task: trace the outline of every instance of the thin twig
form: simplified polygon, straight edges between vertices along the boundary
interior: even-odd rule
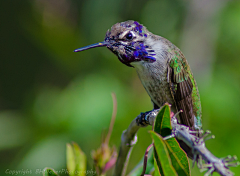
[[[118,157],[115,168],[114,172],[114,176],[125,176],[128,162],[130,157],[131,152],[133,147],[136,143],[137,142],[137,138],[136,134],[137,132],[140,128],[140,126],[138,126],[137,121],[138,117],[136,117],[131,123],[128,128],[128,129],[123,132],[121,138],[121,143]]]
[[[147,162],[148,154],[153,145],[153,143],[151,144],[147,147],[144,157],[143,168],[143,170],[140,176],[144,176],[144,175],[146,171],[147,166]]]
[[[116,94],[112,92],[111,94],[113,102],[113,110],[110,124],[109,129],[107,135],[105,139],[105,143],[108,144],[111,136],[115,121],[117,112],[117,101]]]
[[[121,176],[125,176],[126,174],[128,165],[130,158],[133,148],[133,145],[129,150],[127,154],[126,160],[124,164],[123,169]]]

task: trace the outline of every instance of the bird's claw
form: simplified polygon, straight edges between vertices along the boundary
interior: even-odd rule
[[[150,112],[146,112],[144,113],[140,113],[140,114],[136,120],[136,121],[138,125],[139,126],[140,126],[144,127],[149,125],[149,120],[148,122],[147,114]]]
[[[153,109],[155,110],[144,112],[145,113],[140,113],[140,114],[136,120],[136,121],[138,125],[139,126],[140,126],[144,127],[149,125],[150,124],[149,119],[149,117],[154,116],[152,117],[156,117],[156,116],[159,111],[159,109]]]

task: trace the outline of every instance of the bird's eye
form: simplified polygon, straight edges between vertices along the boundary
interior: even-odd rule
[[[130,33],[126,34],[126,39],[131,40],[133,37],[132,33],[128,32]]]

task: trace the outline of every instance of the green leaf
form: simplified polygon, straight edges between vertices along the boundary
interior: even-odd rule
[[[155,117],[154,127],[154,131],[164,137],[170,135],[171,133],[171,120],[170,116],[171,112],[170,107],[168,104],[165,104],[160,110],[156,118]]]
[[[163,142],[166,144],[172,164],[179,176],[189,176],[190,174],[189,160],[188,159],[186,153],[182,150],[177,141],[175,138],[172,138],[165,141]],[[169,104],[165,104],[160,110],[155,120],[154,127],[154,131],[158,133],[162,136],[164,137],[170,135],[171,135],[171,128],[172,130],[171,123],[171,116],[170,118],[171,112]]]
[[[166,176],[177,176],[177,174],[174,168],[173,168],[171,160],[169,155],[168,150],[161,136],[160,136],[156,133],[152,131],[150,131],[154,144],[154,154],[160,174]],[[158,170],[157,171],[158,173]]]
[[[155,147],[154,148],[154,167],[156,171],[157,171],[157,174],[159,172],[160,176],[161,174],[164,175],[162,167],[157,153]],[[156,170],[156,166],[157,166],[157,170]]]
[[[73,142],[72,145],[73,143],[73,147],[75,155],[75,162],[76,164],[75,175],[80,176],[85,176],[86,172],[86,157],[84,153],[80,148],[77,143]]]
[[[43,176],[58,176],[58,175],[54,169],[47,167],[45,168],[44,168],[43,172]]]
[[[75,173],[76,166],[74,153],[73,146],[72,148],[71,144],[67,143],[66,146],[66,153],[67,163],[67,167],[69,175],[69,176],[73,176],[75,175],[74,171]]]
[[[80,148],[77,143],[73,142],[72,141],[72,145],[68,143],[66,146],[67,148],[66,155],[67,153],[67,166],[68,172],[70,176],[85,176],[86,174],[86,157],[85,155]]]
[[[172,162],[172,164],[179,176],[190,176],[190,172],[189,161],[187,157],[187,154],[182,150],[177,141],[175,138],[173,138],[166,140],[165,143],[168,149],[169,154]]]
[[[154,158],[154,168],[155,168],[153,176],[161,176],[159,168],[157,164],[156,158]]]

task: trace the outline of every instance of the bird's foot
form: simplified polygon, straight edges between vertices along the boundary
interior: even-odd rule
[[[140,113],[140,115],[138,115],[138,119],[137,117],[136,121],[139,127],[140,126],[145,127],[149,125],[150,124],[149,120],[151,116],[156,117],[156,116],[159,111],[159,109],[153,109],[155,110],[144,112],[145,113]]]

